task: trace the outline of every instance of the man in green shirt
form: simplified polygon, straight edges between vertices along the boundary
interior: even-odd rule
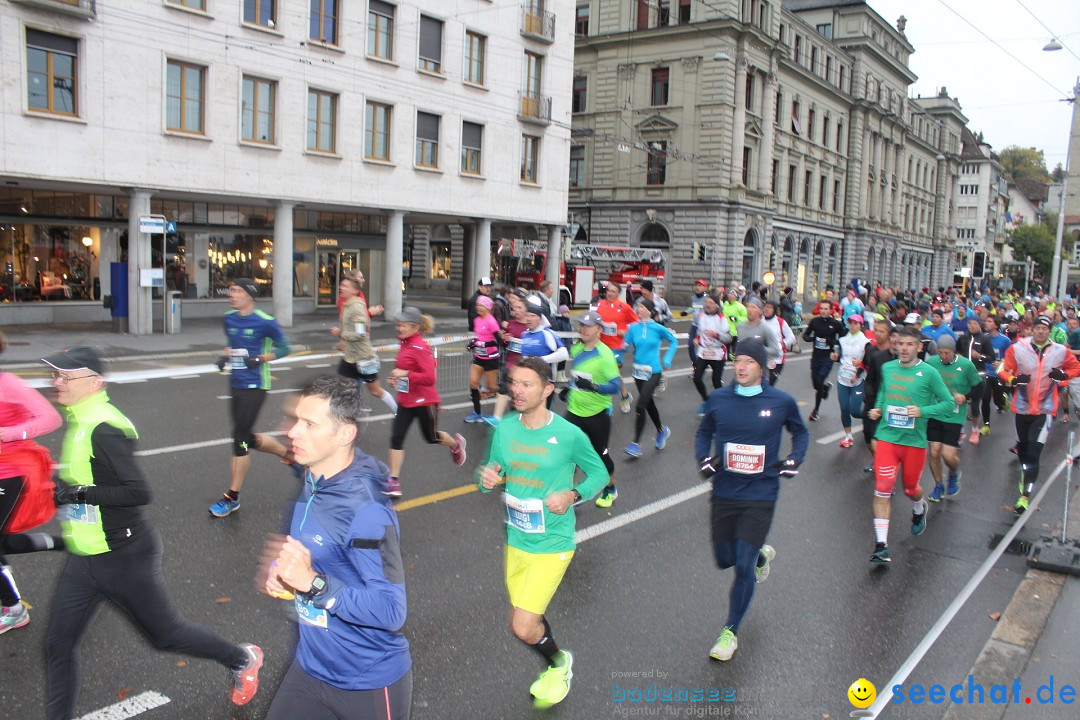
[[[575,552],[575,503],[594,497],[609,481],[608,471],[583,431],[547,409],[546,401],[554,390],[550,367],[539,357],[526,357],[510,371],[510,393],[518,414],[500,422],[492,436],[488,460],[477,470],[478,484],[484,493],[504,484],[503,497],[507,535],[505,562],[506,583],[511,605],[510,628],[517,638],[541,654],[548,666],[529,689],[538,708],[550,707],[567,697],[573,675],[571,652],[558,649],[544,614]],[[581,468],[586,477],[576,488],[574,484],[575,468]]]
[[[747,320],[747,314],[745,306],[737,299],[737,294],[735,289],[729,289],[725,295],[725,299],[721,306],[721,312],[727,320],[731,331],[732,339],[731,348],[732,350],[737,342],[738,326]]]
[[[956,353],[956,341],[944,334],[937,343],[938,355],[928,357],[925,363],[938,371],[955,402],[952,416],[946,420],[929,419],[927,428],[930,455],[929,466],[936,485],[928,497],[931,502],[940,502],[943,495],[954,496],[960,491],[960,458],[958,452],[962,430],[966,419],[968,396],[973,389],[980,386],[982,377],[970,359]],[[949,469],[947,489],[942,482],[942,459]]]
[[[603,320],[597,312],[589,311],[579,318],[579,329],[581,340],[570,349],[572,383],[562,392],[567,394],[567,413],[564,417],[583,431],[600,457],[608,471],[609,481],[596,501],[597,507],[610,508],[618,494],[614,481],[614,464],[611,459],[608,447],[611,429],[612,397],[621,392],[622,382],[617,362],[613,352],[600,341]]]
[[[917,536],[925,531],[927,506],[919,483],[926,458],[927,436],[927,423],[930,418],[942,420],[951,417],[955,402],[939,373],[917,357],[921,343],[921,332],[915,325],[904,325],[893,342],[899,359],[884,364],[881,369],[881,380],[875,405],[866,414],[872,420],[881,420],[876,431],[874,514],[875,548],[870,562],[887,564],[891,559],[887,541],[891,512],[891,497],[898,476],[902,477],[904,492],[913,502],[911,532]]]

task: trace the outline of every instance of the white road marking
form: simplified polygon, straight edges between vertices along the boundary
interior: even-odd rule
[[[581,543],[595,538],[705,494],[711,490],[712,482],[702,482],[685,490],[645,505],[627,513],[617,516],[575,532],[575,543]]]
[[[153,691],[147,691],[133,696],[114,704],[82,716],[77,720],[125,720],[147,711],[164,705],[170,702],[170,698],[160,693]]]
[[[199,378],[200,376],[196,374],[188,374],[184,375],[170,376],[169,379],[178,380]]]
[[[320,368],[327,368],[331,367],[331,363],[319,363],[317,364],[308,364],[304,366],[307,368],[313,369]]]
[[[818,444],[827,445],[840,440],[847,434],[843,430],[815,440]],[[852,434],[854,435],[862,431],[862,424],[852,425]]]

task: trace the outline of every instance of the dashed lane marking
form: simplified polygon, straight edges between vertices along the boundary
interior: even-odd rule
[[[153,691],[148,691],[132,696],[114,704],[82,716],[77,720],[125,720],[152,709],[165,705],[171,701],[166,695]]]

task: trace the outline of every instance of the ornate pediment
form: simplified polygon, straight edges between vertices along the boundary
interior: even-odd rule
[[[675,132],[679,128],[677,123],[658,114],[643,119],[636,127],[637,132],[643,135],[663,136],[667,136]]]

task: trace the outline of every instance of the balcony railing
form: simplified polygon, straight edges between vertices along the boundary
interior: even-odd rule
[[[79,17],[89,19],[96,17],[96,0],[12,0],[13,3],[37,7],[42,9],[54,11]]]
[[[522,17],[521,34],[548,43],[554,42],[555,32],[555,14],[544,11],[537,12],[527,6],[522,9]]]
[[[519,92],[519,111],[518,116],[520,120],[527,122],[546,125],[551,123],[552,97]]]

